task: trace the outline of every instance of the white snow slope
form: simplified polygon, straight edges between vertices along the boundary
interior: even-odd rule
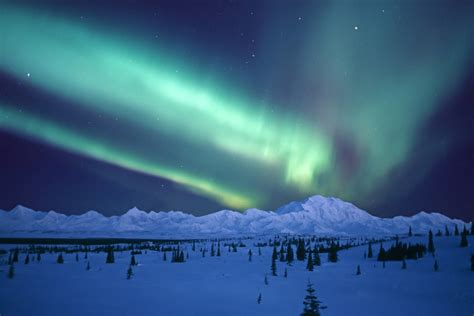
[[[351,204],[336,198],[319,196],[317,195],[300,202],[292,202],[272,212],[250,209],[242,213],[228,210],[224,210],[203,216],[195,216],[186,213],[173,211],[165,212],[145,212],[135,208],[120,216],[106,217],[96,211],[90,211],[84,214],[68,216],[51,211],[47,212],[35,211],[19,205],[10,211],[0,211],[0,236],[43,236],[48,235],[73,237],[82,235],[102,237],[133,236],[166,238],[177,237],[181,238],[218,235],[223,236],[234,236],[268,234],[313,234],[336,235],[368,235],[401,234],[407,233],[410,225],[414,233],[425,233],[430,229],[444,231],[446,224],[451,232],[456,224],[461,229],[466,223],[460,220],[449,218],[439,213],[428,213],[422,212],[410,217],[399,216],[392,218],[381,218],[371,215]]]

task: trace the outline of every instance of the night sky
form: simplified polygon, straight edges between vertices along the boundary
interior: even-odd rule
[[[470,1],[169,1],[145,2],[41,1],[0,3],[0,208],[8,210],[19,203],[38,210],[52,210],[75,215],[94,208],[106,215],[121,214],[133,206],[148,210],[180,210],[199,215],[222,209],[244,210],[253,207],[270,210],[288,202],[317,194],[340,197],[378,216],[410,215],[420,211],[437,211],[468,221],[474,217],[474,2]]]

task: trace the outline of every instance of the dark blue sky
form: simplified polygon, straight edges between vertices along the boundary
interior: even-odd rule
[[[437,211],[470,221],[474,212],[474,58],[472,2],[445,3],[365,2],[356,5],[352,2],[220,1],[76,2],[42,1],[4,4],[0,49],[0,163],[0,208],[9,209],[20,203],[35,209],[77,214],[93,209],[109,215],[122,213],[134,206],[148,210],[181,210],[200,215],[224,208],[242,209],[253,207],[272,210],[287,202],[316,194],[338,196],[378,216],[410,215],[420,211]]]

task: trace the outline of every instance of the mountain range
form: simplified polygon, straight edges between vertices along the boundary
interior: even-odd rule
[[[65,215],[52,211],[46,212],[36,211],[20,205],[9,211],[0,210],[0,235],[4,237],[20,236],[95,237],[177,238],[279,234],[359,235],[383,235],[406,234],[411,226],[413,233],[425,233],[429,230],[444,232],[446,225],[451,232],[456,224],[460,230],[468,224],[458,219],[452,219],[442,214],[421,212],[410,217],[398,216],[391,218],[382,218],[374,216],[350,203],[335,198],[316,195],[302,201],[292,202],[281,207],[274,211],[265,211],[257,209],[249,209],[243,212],[224,210],[202,216],[196,216],[178,211],[158,212],[147,212],[134,208],[122,215],[107,217],[95,211],[90,211],[80,215]]]

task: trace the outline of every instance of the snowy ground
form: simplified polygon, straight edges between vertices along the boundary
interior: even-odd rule
[[[163,261],[161,252],[150,251],[146,254],[136,255],[139,265],[133,268],[134,276],[130,281],[125,278],[131,255],[127,252],[115,253],[115,264],[105,264],[106,253],[89,253],[91,270],[87,272],[83,253],[79,255],[81,261],[75,262],[75,254],[65,254],[65,263],[61,265],[56,263],[57,254],[44,254],[40,263],[30,262],[27,266],[23,262],[25,254],[20,254],[20,260],[15,266],[15,275],[13,279],[7,279],[8,265],[0,265],[0,312],[1,316],[42,315],[298,315],[304,309],[302,304],[308,279],[314,283],[317,297],[329,308],[322,311],[322,315],[465,315],[470,316],[474,314],[474,272],[470,272],[470,256],[474,251],[474,238],[469,236],[470,247],[459,248],[460,236],[448,237],[435,237],[436,255],[440,268],[438,273],[433,270],[434,259],[429,255],[416,261],[407,260],[408,270],[401,270],[401,262],[387,262],[385,270],[375,259],[364,259],[365,246],[339,251],[339,263],[327,263],[327,254],[321,254],[322,266],[316,267],[314,272],[305,271],[306,262],[295,261],[292,266],[277,261],[277,277],[270,276],[272,247],[264,247],[259,257],[257,247],[252,247],[253,259],[250,263],[247,254],[252,241],[246,240],[247,248],[239,248],[236,254],[222,247],[222,257],[211,257],[209,251],[203,259],[198,246],[195,253],[187,246],[190,257],[185,263],[170,263],[171,252],[167,262]],[[427,237],[413,237],[402,241],[427,243]],[[356,277],[356,268],[360,263],[362,274]],[[373,247],[375,258],[378,253],[378,243]],[[288,268],[288,278],[283,277],[284,267]],[[268,274],[268,285],[264,284],[264,274]],[[260,292],[262,296],[261,305],[256,302]],[[1,248],[10,249],[13,245],[2,245]]]

